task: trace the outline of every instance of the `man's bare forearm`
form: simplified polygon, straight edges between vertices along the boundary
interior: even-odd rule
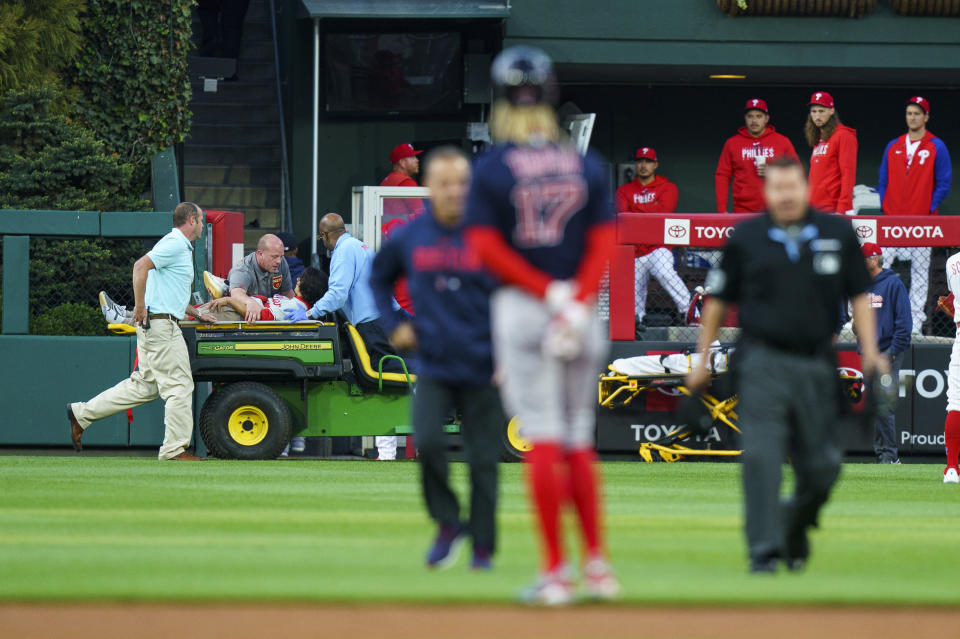
[[[145,306],[145,287],[149,272],[154,267],[152,262],[146,255],[137,260],[134,265],[132,279],[135,301],[135,306],[141,307]]]
[[[245,290],[241,288],[237,287],[230,290],[229,296],[230,298],[238,301],[242,304],[246,305],[251,299]]]

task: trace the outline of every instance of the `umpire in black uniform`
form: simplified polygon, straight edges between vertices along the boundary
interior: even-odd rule
[[[740,398],[739,415],[742,432],[746,530],[751,572],[775,572],[782,558],[790,570],[802,570],[809,554],[808,528],[817,526],[818,514],[838,476],[843,453],[838,430],[840,399],[833,341],[838,308],[845,299],[852,299],[853,314],[864,345],[862,356],[864,375],[889,368],[876,349],[874,316],[866,294],[871,283],[856,237],[847,218],[811,211],[807,204],[807,184],[802,164],[785,158],[768,164],[765,180],[766,213],[739,225],[729,239],[720,266],[709,273],[707,284],[711,294],[704,306],[698,348],[702,354],[716,337],[728,304],[738,304],[741,333],[734,372]],[[794,497],[780,502],[782,464],[790,457],[796,477]],[[692,391],[703,389],[710,377],[703,364],[691,372],[686,383]]]

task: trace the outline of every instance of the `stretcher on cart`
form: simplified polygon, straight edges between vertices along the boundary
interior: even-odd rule
[[[624,409],[649,391],[662,391],[672,395],[692,396],[685,384],[685,378],[692,368],[698,365],[701,355],[686,351],[681,353],[662,355],[646,355],[614,360],[599,380],[599,406],[612,410]],[[726,378],[729,372],[730,357],[735,349],[715,343],[709,351],[707,366],[711,376],[711,383],[707,391],[697,395],[718,430],[728,429],[737,435],[741,432],[737,424],[738,416],[736,410],[739,398]],[[655,441],[641,442],[638,453],[646,462],[658,459],[671,463],[687,457],[732,457],[742,455],[742,450],[715,447],[714,442],[702,442],[695,430],[686,425],[680,425]],[[844,393],[852,404],[858,402],[863,394],[863,374],[853,374],[847,368],[838,370]]]

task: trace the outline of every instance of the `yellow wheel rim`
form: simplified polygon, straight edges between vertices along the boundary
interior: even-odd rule
[[[243,405],[234,410],[228,421],[229,434],[234,441],[245,446],[253,446],[258,444],[265,438],[269,428],[268,420],[264,412],[258,407],[251,405]]]
[[[520,423],[518,417],[514,416],[509,422],[507,428],[507,438],[510,445],[516,450],[524,453],[530,451],[533,447],[531,443],[520,434]]]

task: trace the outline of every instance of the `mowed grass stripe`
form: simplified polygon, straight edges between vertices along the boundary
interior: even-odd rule
[[[0,598],[22,600],[123,600],[505,602],[536,573],[537,551],[520,465],[501,466],[500,546],[493,574],[471,574],[467,569],[468,551],[452,571],[436,574],[423,569],[423,558],[434,530],[423,510],[417,464],[313,461],[165,464],[149,459],[77,457],[0,457]],[[745,574],[739,465],[730,463],[664,464],[604,463],[610,549],[629,603],[774,604],[958,604],[956,543],[960,534],[960,489],[940,483],[940,467],[849,465],[813,539],[815,557],[806,573],[758,580]],[[466,493],[466,468],[458,463],[452,473],[461,495]],[[567,545],[577,545],[570,524]]]

